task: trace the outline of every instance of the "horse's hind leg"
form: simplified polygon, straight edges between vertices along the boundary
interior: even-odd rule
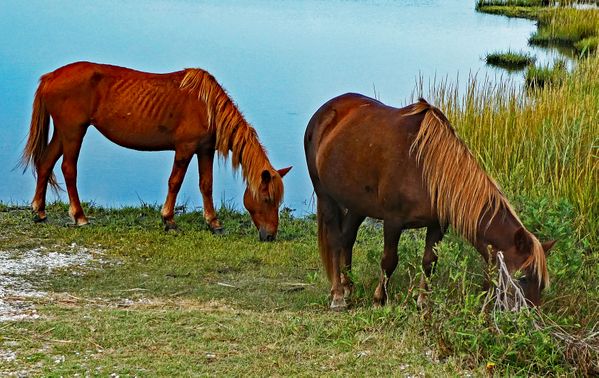
[[[168,184],[168,194],[162,209],[161,213],[166,232],[167,231],[176,229],[176,224],[174,221],[174,209],[177,195],[179,191],[190,161],[195,151],[189,148],[178,148],[175,152],[175,157],[172,170]]]
[[[53,170],[54,165],[62,153],[62,147],[57,133],[55,132],[40,163],[36,166],[37,176],[37,181],[35,193],[32,202],[32,210],[34,213],[34,222],[42,222],[46,220],[45,205],[46,207],[46,195],[48,182]]]
[[[342,248],[340,257],[341,271],[341,281],[344,291],[344,296],[346,299],[350,297],[353,290],[353,283],[351,277],[352,253],[353,246],[356,240],[357,234],[359,227],[366,217],[358,215],[348,210],[343,219],[342,226]]]
[[[344,289],[341,282],[340,255],[342,248],[342,212],[336,202],[327,196],[322,195],[317,198],[317,210],[319,246],[322,258],[326,268],[331,284],[331,295],[332,299],[330,308],[335,311],[343,310],[348,306],[344,297]]]
[[[383,305],[386,303],[388,296],[387,294],[388,282],[397,265],[398,261],[397,249],[403,226],[394,224],[388,221],[384,221],[384,250],[381,262],[381,276],[374,295],[374,303],[377,305]]]
[[[420,285],[420,292],[417,301],[418,307],[423,307],[426,300],[426,293],[428,289],[427,281],[430,277],[437,263],[438,257],[434,250],[437,243],[441,241],[444,235],[443,229],[438,225],[430,226],[427,229],[424,254],[422,262],[424,274],[421,278]]]
[[[199,184],[201,195],[202,193],[204,218],[211,231],[217,234],[221,234],[223,231],[223,227],[218,219],[214,207],[212,194],[213,182],[213,169],[214,149],[211,149],[198,153],[197,157],[199,172]]]
[[[72,126],[71,128],[60,127],[55,121],[55,128],[63,130],[61,133],[62,139],[63,160],[61,168],[64,176],[70,203],[69,214],[77,226],[88,225],[88,221],[85,216],[80,203],[76,182],[77,178],[77,162],[83,138],[87,130],[87,125]]]

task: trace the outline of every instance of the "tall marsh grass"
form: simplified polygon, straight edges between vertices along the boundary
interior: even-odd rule
[[[598,47],[593,43],[599,36],[599,9],[552,8],[538,13],[539,26],[538,30],[530,37],[529,43],[542,46],[551,45],[563,45],[571,47],[579,46],[579,53],[583,46],[592,51]]]
[[[550,84],[536,90],[530,90],[508,83],[470,77],[465,95],[458,92],[457,85],[448,81],[432,82],[427,89],[422,81],[418,84],[417,95],[422,95],[444,111],[460,135],[490,174],[500,183],[509,195],[522,194],[529,198],[543,198],[555,202],[566,200],[573,206],[576,214],[576,231],[581,240],[587,240],[589,246],[597,246],[599,223],[599,76],[596,71],[599,66],[599,54],[579,60],[577,67],[559,84]]]

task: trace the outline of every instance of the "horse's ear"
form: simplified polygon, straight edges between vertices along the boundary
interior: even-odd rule
[[[277,171],[281,177],[284,177],[292,168],[292,166],[288,166],[290,167],[280,169],[278,170]]]
[[[270,171],[268,170],[263,170],[261,174],[262,183],[264,184],[268,184],[270,181],[272,177]]]
[[[549,253],[553,246],[555,245],[556,241],[557,240],[551,240],[553,241],[549,241],[542,243],[542,246],[546,256],[549,256],[550,253]]]
[[[520,227],[516,232],[514,236],[514,241],[517,251],[521,253],[529,253],[533,246],[533,242],[529,234],[524,227]]]

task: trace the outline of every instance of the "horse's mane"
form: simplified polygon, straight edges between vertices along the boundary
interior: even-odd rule
[[[242,166],[242,175],[254,197],[257,197],[262,180],[261,175],[263,170],[274,171],[264,148],[259,141],[255,130],[246,120],[226,92],[211,74],[201,69],[195,68],[185,69],[185,74],[180,84],[180,88],[188,91],[206,104],[209,128],[215,132],[216,137],[215,148],[223,158],[227,158],[230,150],[232,154],[232,165],[234,170]],[[281,180],[271,180],[268,186],[268,198],[279,205],[283,197],[283,186]]]
[[[411,146],[410,153],[414,153],[418,163],[422,165],[424,179],[428,187],[432,208],[436,209],[440,222],[444,225],[451,224],[456,231],[472,243],[476,242],[476,236],[484,216],[489,215],[489,223],[503,208],[522,225],[517,215],[495,181],[482,169],[468,148],[458,136],[448,120],[442,112],[422,99],[412,105],[407,116],[426,112],[414,141]],[[548,276],[544,251],[542,246],[535,236],[529,233],[533,243],[532,252],[521,268],[532,267],[541,282],[548,286]]]

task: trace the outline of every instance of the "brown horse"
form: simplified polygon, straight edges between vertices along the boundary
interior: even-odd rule
[[[359,226],[366,216],[384,220],[384,251],[381,262],[382,273],[374,295],[375,304],[384,304],[387,298],[387,283],[398,263],[397,248],[402,229],[427,227],[424,257],[422,263],[425,276],[429,277],[437,259],[434,247],[442,238],[448,224],[474,245],[487,262],[492,260],[498,250],[503,251],[509,272],[520,270],[525,274],[520,283],[526,298],[535,305],[539,305],[541,292],[548,282],[545,254],[555,242],[541,244],[536,237],[526,230],[495,182],[482,170],[441,111],[423,100],[401,109],[387,106],[376,100],[357,94],[346,94],[328,101],[312,116],[305,133],[304,145],[309,172],[317,197],[318,240],[321,257],[332,285],[332,309],[344,309],[352,287],[348,273],[351,268],[352,250]],[[426,281],[423,275],[419,303],[423,300]]]
[[[111,141],[127,148],[145,151],[175,150],[175,158],[168,184],[168,194],[161,212],[166,230],[175,228],[174,209],[176,197],[191,159],[196,154],[199,166],[200,188],[203,199],[205,220],[213,232],[222,232],[222,227],[214,208],[212,196],[213,160],[216,149],[225,159],[232,151],[232,164],[235,169],[241,166],[243,178],[247,185],[243,202],[249,212],[262,240],[274,240],[278,226],[278,210],[283,198],[282,178],[291,168],[274,170],[254,130],[213,76],[201,69],[190,69],[164,74],[145,73],[121,67],[78,61],[43,76],[35,95],[29,136],[22,158],[24,166],[33,165],[37,174],[37,185],[32,204],[36,222],[46,220],[45,201],[47,185],[58,186],[52,170],[59,157],[63,156],[62,167],[70,203],[69,213],[77,226],[89,223],[80,204],[76,186],[77,162],[82,142],[88,127],[92,125]],[[52,137],[48,144],[50,116],[53,121],[54,129]]]

